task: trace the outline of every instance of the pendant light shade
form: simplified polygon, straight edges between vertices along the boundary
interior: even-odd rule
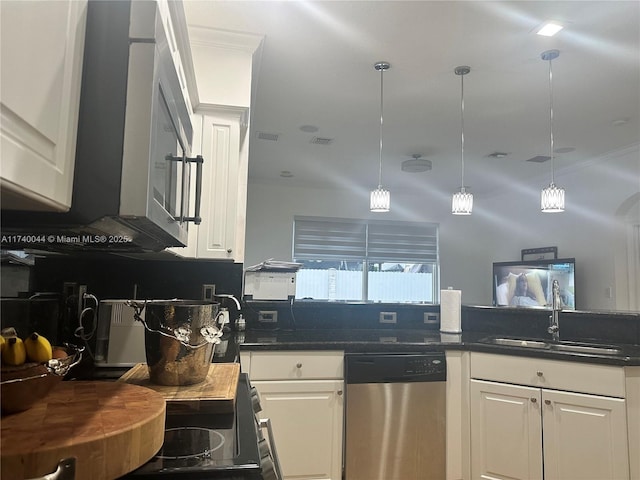
[[[473,206],[473,195],[469,192],[466,191],[464,184],[464,76],[470,72],[470,66],[460,66],[455,68],[454,73],[460,76],[461,80],[461,186],[460,191],[454,194],[452,200],[452,214],[457,215],[471,215]]]
[[[551,171],[551,183],[541,191],[541,211],[544,213],[554,213],[563,212],[565,207],[565,194],[564,189],[555,185],[554,180],[554,158],[553,113],[553,88],[552,61],[559,56],[559,50],[548,50],[541,54],[542,60],[549,62],[549,94],[550,116],[550,149]]]
[[[370,212],[388,212],[390,209],[390,192],[382,187],[382,163],[383,141],[383,73],[390,68],[390,64],[386,62],[379,62],[374,65],[375,69],[380,72],[380,131],[379,154],[379,178],[378,187],[371,192],[370,201]]]
[[[473,206],[473,195],[467,191],[462,186],[459,192],[454,193],[452,201],[452,213],[455,215],[471,215]]]
[[[390,192],[380,186],[371,192],[370,201],[370,212],[388,212],[390,209]]]

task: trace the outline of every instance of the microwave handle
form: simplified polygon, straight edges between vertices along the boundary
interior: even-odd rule
[[[196,163],[196,179],[195,202],[195,209],[193,217],[184,217],[182,220],[186,222],[194,222],[195,225],[199,225],[201,222],[200,210],[201,204],[202,178],[202,167],[204,160],[200,154],[195,157],[188,157],[184,160],[187,162]]]

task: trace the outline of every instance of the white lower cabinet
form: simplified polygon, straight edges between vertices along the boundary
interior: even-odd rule
[[[540,414],[540,389],[473,380],[471,380],[471,421],[472,471],[474,479],[543,479],[542,452],[542,428]]]
[[[545,479],[558,480],[573,478],[580,479],[629,479],[629,470],[626,412],[624,399],[579,394],[568,392],[547,391],[543,390],[542,395]]]
[[[312,352],[293,351],[289,352],[244,352],[241,357],[243,371],[248,372],[252,384],[258,391],[262,407],[261,418],[270,418],[275,439],[275,444],[285,480],[303,480],[321,479],[340,480],[342,476],[343,422],[343,393],[344,389],[343,372],[343,352]]]
[[[612,480],[629,480],[629,458],[626,404],[624,397],[624,376],[621,368],[497,355],[472,353],[471,358],[470,406],[471,428],[471,471],[473,479]],[[620,397],[610,397],[599,394],[603,382],[613,387]],[[560,390],[564,378],[575,388],[586,393]],[[514,381],[514,372],[519,372],[521,385],[503,382]]]

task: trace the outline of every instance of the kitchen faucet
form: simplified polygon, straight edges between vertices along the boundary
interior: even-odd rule
[[[232,300],[235,304],[239,313],[241,310],[241,305],[238,299],[234,296],[230,294],[214,294],[214,297],[224,299],[224,298]],[[225,324],[229,322],[229,315],[227,307],[222,307],[221,310],[223,314],[222,320],[220,324],[220,328],[224,328]],[[241,318],[243,323],[244,319],[242,318],[242,314],[240,314],[240,319],[239,317],[238,322]]]
[[[552,285],[552,314],[549,318],[550,322],[548,329],[548,333],[552,334],[552,340],[555,342],[559,341],[559,313],[561,305],[560,297],[559,292],[559,284],[558,280],[553,280]]]
[[[214,294],[214,297],[221,298],[227,298],[233,300],[237,307],[238,311],[242,310],[241,309],[241,307],[240,303],[237,298],[230,294]]]

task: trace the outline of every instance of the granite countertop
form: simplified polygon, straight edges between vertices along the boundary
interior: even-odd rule
[[[361,353],[422,352],[427,351],[462,350],[556,359],[580,362],[628,366],[640,366],[640,345],[622,344],[614,345],[622,351],[617,354],[583,353],[491,344],[485,340],[497,336],[486,332],[464,332],[460,334],[444,334],[437,331],[400,329],[396,330],[356,329],[300,329],[296,330],[250,330],[236,333],[236,339],[240,351],[296,350],[341,350],[347,353]],[[518,337],[532,340],[526,337]]]

